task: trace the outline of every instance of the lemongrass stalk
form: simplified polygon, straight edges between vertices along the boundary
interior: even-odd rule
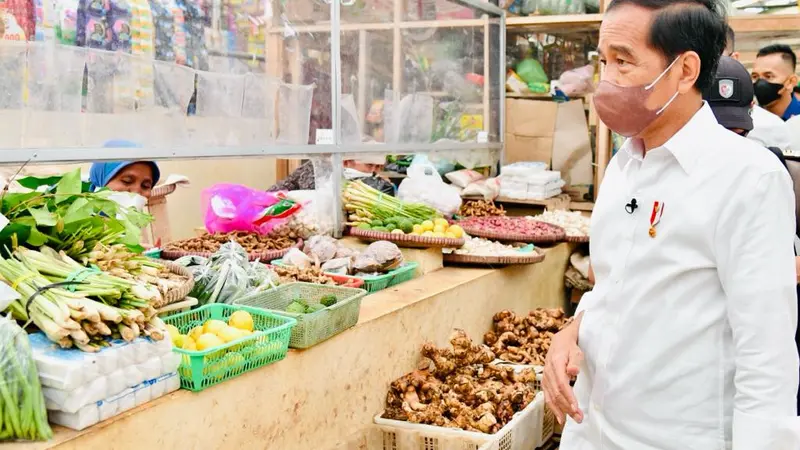
[[[70,336],[76,344],[88,344],[90,341],[89,337],[85,331],[82,328],[78,330],[74,330],[70,332]]]
[[[75,346],[79,349],[84,352],[91,353],[97,352],[101,349],[98,346],[89,344],[83,344],[78,342],[74,342]]]

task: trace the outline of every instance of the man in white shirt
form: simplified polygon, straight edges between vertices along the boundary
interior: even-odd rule
[[[575,322],[554,337],[545,367],[543,387],[548,404],[561,423],[567,417],[560,450],[797,450],[800,446],[800,429],[795,411],[799,364],[794,341],[797,319],[794,254],[794,200],[789,176],[780,162],[757,144],[722,128],[700,95],[713,81],[714,70],[725,43],[725,24],[713,0],[613,0],[604,17],[598,41],[604,75],[593,96],[597,113],[608,127],[630,138],[609,164],[592,217],[591,255],[596,284],[580,303]],[[568,378],[577,376],[573,393]]]

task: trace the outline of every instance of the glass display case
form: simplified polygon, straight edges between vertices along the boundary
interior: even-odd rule
[[[2,70],[0,157],[1,162],[60,161],[135,158],[184,158],[234,156],[327,154],[368,152],[391,153],[442,150],[459,151],[500,150],[502,143],[505,18],[501,9],[480,0],[274,0],[83,0],[47,2],[30,1],[29,10],[0,9],[6,16],[0,50]],[[137,148],[116,148],[106,143],[115,140],[134,141]]]

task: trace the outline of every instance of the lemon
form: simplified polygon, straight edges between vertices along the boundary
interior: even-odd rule
[[[196,342],[197,350],[201,351],[209,349],[215,347],[223,345],[225,342],[214,334],[210,333],[206,333],[201,335]]]
[[[391,231],[391,234],[397,234],[401,235],[406,234],[401,230],[399,229],[395,229]]]
[[[432,231],[434,227],[434,226],[433,222],[429,220],[424,220],[421,225],[424,231]]]
[[[447,230],[447,232],[454,234],[456,238],[460,238],[463,237],[464,232],[462,228],[458,225],[451,225]]]
[[[174,341],[176,337],[180,336],[181,334],[178,328],[171,324],[166,324],[166,328],[172,340]]]
[[[422,236],[430,237],[434,236],[434,232],[429,230],[422,232]]]
[[[413,227],[412,234],[416,234],[418,235],[422,234],[425,230],[420,224],[414,224]]]
[[[185,341],[186,337],[182,335],[179,334],[176,336],[171,337],[171,340],[174,348],[183,348],[183,344]]]
[[[195,341],[190,337],[189,336],[185,336],[182,343],[181,348],[184,350],[189,350],[193,351],[198,349],[197,348]]]
[[[187,336],[191,339],[195,341],[203,334],[204,334],[204,331],[202,326],[197,326],[190,331]]]
[[[209,334],[207,333],[215,334],[227,325],[226,323],[220,320],[216,320],[212,319],[207,321],[203,326],[204,334]]]
[[[445,237],[445,234],[443,232],[435,231],[433,233],[433,237],[436,237],[441,238]]]
[[[215,335],[221,339],[225,343],[227,343],[239,339],[243,337],[239,329],[230,326],[226,326],[215,333]]]
[[[446,229],[447,228],[449,224],[447,220],[442,218],[436,218],[434,221],[434,225],[437,226],[441,226]]]
[[[444,236],[447,238],[451,238],[455,239],[458,237],[455,234],[449,231],[448,231],[444,233]]]
[[[446,229],[446,226],[445,226],[438,224],[434,226],[433,231],[435,233],[444,233]]]
[[[224,362],[229,372],[235,369],[242,369],[244,364],[246,360],[241,354],[235,353],[230,353],[225,357]]]
[[[237,329],[241,330],[254,331],[254,324],[252,316],[246,311],[239,310],[235,312],[229,317],[228,321],[228,325]]]

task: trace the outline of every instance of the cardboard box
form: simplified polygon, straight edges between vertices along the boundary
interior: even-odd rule
[[[592,152],[588,126],[582,100],[575,100],[564,103],[549,101],[522,99],[506,99],[506,117],[505,152],[504,164],[522,161],[540,161],[549,164],[551,169],[561,171],[562,177],[567,183],[567,187],[571,185],[593,185]]]

